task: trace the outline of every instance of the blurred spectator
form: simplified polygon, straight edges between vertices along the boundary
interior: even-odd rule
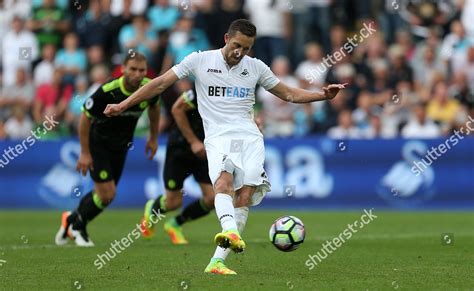
[[[8,11],[8,19],[6,19],[9,23],[12,19],[13,15],[17,15],[23,19],[27,19],[30,15],[32,7],[32,5],[31,0],[3,0],[4,4],[4,8],[7,13]],[[36,2],[39,0],[35,0]]]
[[[456,7],[453,0],[440,0],[436,1],[428,0],[406,0],[400,2],[400,14],[404,20],[410,24],[412,33],[417,36],[423,38],[427,36],[429,31],[429,27],[436,26],[444,26],[456,15]]]
[[[84,102],[89,96],[87,93],[88,89],[88,84],[86,76],[80,76],[76,79],[75,86],[75,90],[73,96],[70,101],[67,108],[65,116],[65,121],[72,135],[77,135],[78,129],[79,121],[82,111],[82,106]]]
[[[171,30],[174,26],[180,17],[180,13],[178,7],[170,5],[169,0],[153,0],[154,5],[148,9],[147,15],[150,20],[152,29],[157,32],[161,30]]]
[[[0,122],[0,140],[5,140],[7,138],[7,134],[5,130],[5,126],[3,121],[1,119]]]
[[[55,0],[55,5],[59,7],[64,10],[67,9],[68,0]],[[42,5],[42,1],[44,0],[32,0],[32,3],[32,4],[34,8],[39,7]],[[31,1],[31,0],[27,0],[30,1]]]
[[[147,0],[111,0],[110,11],[113,16],[117,16],[138,15],[143,15],[145,12],[147,8],[148,2]]]
[[[329,129],[328,136],[334,139],[339,139],[358,138],[362,138],[362,132],[358,128],[353,125],[352,114],[350,110],[344,110],[339,113],[338,118],[338,125]]]
[[[352,114],[352,118],[355,124],[362,132],[367,130],[370,126],[370,117],[372,113],[376,113],[376,109],[373,105],[372,96],[370,92],[364,91],[359,94],[357,101],[357,107]]]
[[[96,65],[103,64],[107,63],[106,59],[105,61],[104,51],[102,47],[98,45],[93,45],[87,49],[87,59],[88,67],[89,69]]]
[[[73,86],[63,84],[62,81],[63,75],[60,69],[56,69],[53,75],[53,79],[52,83],[48,84],[44,84],[38,87],[35,98],[33,106],[33,118],[36,123],[40,123],[45,115],[55,115],[57,119],[61,119],[64,112],[68,105],[73,93]]]
[[[282,55],[286,55],[286,40],[289,40],[291,35],[290,17],[291,15],[287,5],[290,3],[286,0],[246,0],[244,6],[244,10],[249,16],[250,21],[257,27],[257,36],[254,48],[256,57],[258,58],[268,65],[270,65],[273,59],[277,56]]]
[[[29,72],[24,68],[18,68],[16,74],[16,80],[14,85],[5,86],[2,91],[0,98],[0,108],[4,108],[3,109],[4,114],[9,114],[9,108],[14,106],[20,108],[28,113],[31,108],[32,103],[34,95],[34,88],[32,83],[29,77]]]
[[[407,138],[436,138],[440,136],[441,132],[437,125],[431,120],[426,116],[426,104],[422,103],[418,103],[412,107],[412,114],[408,123],[403,127],[402,132],[402,137]]]
[[[416,51],[416,47],[413,41],[413,37],[412,36],[409,32],[405,30],[401,30],[401,31],[396,32],[396,46],[400,47],[400,49],[406,61],[410,62],[413,58],[415,55]],[[430,29],[430,32],[427,38],[432,36],[431,30]]]
[[[5,130],[6,134],[10,139],[17,140],[26,138],[31,135],[31,131],[33,127],[33,123],[27,115],[22,107],[14,107],[12,111],[12,115],[5,123]]]
[[[51,83],[52,81],[54,70],[55,69],[54,65],[54,61],[56,52],[56,47],[52,44],[48,44],[44,46],[42,53],[42,59],[40,63],[35,67],[34,72],[34,85],[37,87],[45,83]]]
[[[313,110],[312,104],[308,104],[311,109],[311,114],[310,118],[311,126],[311,133],[325,133],[331,128],[337,126],[338,122],[338,116],[340,112],[348,108],[347,101],[349,97],[349,91],[344,90],[339,92],[337,97],[329,101],[322,102],[322,108],[318,110]]]
[[[287,137],[293,135],[295,128],[295,124],[293,120],[293,116],[296,110],[298,105],[289,102],[283,101],[261,87],[260,87],[257,92],[258,99],[262,102],[264,110],[263,111],[263,116],[265,135],[269,137],[279,136],[282,137]],[[273,60],[271,68],[275,74],[281,81],[290,86],[298,86],[298,82],[296,78],[290,75],[290,65],[289,60],[285,57],[280,56]]]
[[[59,50],[55,58],[55,66],[63,71],[64,77],[64,82],[71,84],[73,84],[75,77],[79,74],[83,73],[87,67],[87,58],[85,52],[79,48],[79,41],[77,36],[74,32],[69,32],[64,39],[64,49]]]
[[[361,89],[358,85],[356,79],[356,70],[351,63],[344,62],[340,62],[329,72],[328,83],[336,83],[347,84],[346,95],[346,100],[347,104],[350,109],[355,109],[357,103],[357,99]],[[319,106],[318,103],[312,103],[312,106]]]
[[[57,6],[56,5],[54,0],[43,0],[41,6],[33,8],[31,19],[27,23],[28,29],[36,33],[41,49],[46,44],[51,43],[58,47],[61,43],[61,36],[68,31],[70,25],[66,17],[66,11]]]
[[[225,44],[224,39],[224,35],[227,31],[228,28],[233,21],[239,19],[246,18],[243,9],[243,2],[238,0],[216,0],[216,7],[213,11],[211,17],[207,18],[205,30],[207,36],[209,40],[211,48],[222,48]]]
[[[400,45],[392,45],[389,50],[388,55],[390,62],[389,84],[388,84],[391,89],[395,89],[397,83],[401,81],[406,81],[413,82],[413,70],[409,65],[406,60],[405,53],[403,49]]]
[[[328,33],[331,27],[331,12],[330,7],[333,1],[334,0],[307,0],[308,6],[308,11],[306,15],[306,23],[305,28],[310,40],[317,41],[322,44],[326,53],[328,53],[332,50],[331,45],[330,39]]]
[[[455,118],[450,125],[446,133],[446,135],[452,135],[456,134],[456,130],[458,133],[466,134],[467,127],[471,128],[472,130],[472,123],[474,120],[469,114],[467,110],[463,109],[458,112],[458,113]],[[469,129],[469,135],[474,135],[474,131]],[[469,121],[469,125],[467,125],[468,123]]]
[[[395,36],[396,32],[407,27],[406,23],[400,16],[399,9],[399,3],[395,2],[392,0],[385,0],[383,1],[374,1],[381,7],[377,7],[382,11],[378,15],[378,20],[380,24],[380,27],[384,34],[385,42],[389,43],[393,43],[395,40]]]
[[[333,55],[336,51],[338,51],[345,46],[344,45],[348,40],[346,34],[347,33],[345,28],[341,25],[332,25],[329,31],[330,45],[330,51]]]
[[[388,137],[384,135],[382,124],[381,116],[376,114],[371,114],[368,118],[369,122],[368,127],[363,130],[361,134],[363,138],[367,138],[371,139],[376,138],[386,138]]]
[[[470,90],[474,92],[474,43],[467,49],[466,56],[466,61],[463,65],[459,67],[459,72],[463,72],[466,75],[467,81],[469,85]]]
[[[149,60],[156,51],[158,44],[157,34],[151,29],[148,21],[144,15],[138,15],[133,17],[132,24],[123,26],[119,34],[119,41],[122,53],[128,53],[130,49],[143,53]]]
[[[17,69],[21,66],[31,71],[31,64],[38,56],[38,45],[37,40],[34,34],[24,28],[24,22],[20,17],[15,16],[12,21],[12,28],[5,36],[2,43],[2,52],[3,84],[6,86],[14,85],[15,81]]]
[[[76,24],[76,28],[80,41],[82,47],[88,48],[92,46],[98,46],[103,48],[108,47],[110,40],[109,26],[110,26],[112,19],[110,13],[107,11],[103,11],[101,5],[100,0],[92,0],[89,2],[89,6],[86,12],[77,19]]]
[[[380,60],[375,61],[371,64],[371,68],[373,73],[373,79],[372,83],[368,87],[370,91],[374,94],[375,103],[379,105],[383,105],[386,101],[390,99],[391,94],[392,90],[390,89],[391,85],[389,81],[389,66],[386,60],[382,59],[378,59]]]
[[[178,63],[191,53],[196,51],[209,49],[209,43],[205,34],[201,29],[193,28],[194,23],[192,18],[184,14],[178,21],[169,38],[169,43],[166,56],[162,68],[162,72],[172,67],[172,65]]]
[[[319,90],[325,82],[327,73],[329,69],[323,62],[323,52],[322,48],[317,42],[311,42],[305,45],[305,60],[299,64],[295,72],[295,75],[298,79],[302,88],[309,90]]]
[[[90,74],[90,79],[92,83],[87,91],[86,96],[90,96],[101,86],[109,79],[109,69],[104,65],[97,65],[93,67],[92,68]]]
[[[470,38],[474,38],[474,24],[473,20],[474,18],[474,0],[463,0],[461,3],[463,2],[464,5],[462,9],[462,14],[461,19],[462,23],[466,29],[467,33]]]
[[[436,55],[436,49],[431,46],[425,46],[423,54],[421,59],[414,60],[413,65],[415,79],[415,88],[419,88],[423,87],[427,88],[431,83],[436,73],[440,73],[444,76],[446,76],[446,69],[444,64]]]
[[[466,75],[462,72],[456,72],[453,77],[452,83],[449,89],[449,95],[454,97],[462,104],[471,112],[470,114],[474,116],[474,88],[470,88],[469,85],[473,85],[468,83]]]
[[[450,64],[451,71],[458,71],[459,67],[465,62],[466,52],[470,44],[470,42],[466,35],[464,27],[460,21],[456,20],[451,25],[451,32],[444,38],[441,49],[441,56],[444,61]]]
[[[448,88],[445,82],[442,81],[435,84],[433,90],[433,98],[429,102],[427,108],[427,114],[430,119],[444,126],[450,124],[458,113],[460,109],[459,101],[455,99],[448,96]]]

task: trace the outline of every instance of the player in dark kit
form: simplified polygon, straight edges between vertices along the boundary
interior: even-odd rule
[[[145,149],[148,159],[152,160],[157,150],[157,143],[159,116],[160,111],[159,96],[155,96],[151,99],[140,103],[132,107],[115,117],[108,117],[102,114],[108,103],[119,103],[127,98],[142,86],[150,81],[145,77],[147,70],[147,61],[145,56],[134,51],[126,57],[123,64],[123,76],[103,84],[93,95],[86,100],[83,106],[83,113],[80,119],[79,132],[81,151],[76,169],[86,176],[88,170],[94,182],[94,190],[86,194],[81,200],[77,209],[72,212],[63,212],[61,226],[55,238],[56,245],[63,245],[67,243],[69,238],[74,240],[76,245],[85,247],[94,246],[86,230],[86,225],[106,208],[112,201],[116,193],[116,186],[120,179],[129,148],[132,143],[134,131],[138,120],[144,110],[148,108],[148,112],[150,123],[150,132]]]
[[[204,131],[202,121],[197,109],[197,103],[193,89],[183,93],[176,101],[163,99],[162,104],[172,115],[178,127],[173,127],[169,135],[163,176],[166,192],[154,200],[149,200],[145,206],[144,217],[141,224],[141,229],[144,237],[153,237],[153,217],[163,213],[181,207],[183,194],[182,190],[184,181],[191,173],[199,184],[204,197],[191,203],[177,216],[165,222],[164,227],[170,237],[173,244],[188,244],[183,234],[181,224],[207,215],[214,207],[214,198],[215,194],[208,173],[208,166],[203,142],[204,138]]]

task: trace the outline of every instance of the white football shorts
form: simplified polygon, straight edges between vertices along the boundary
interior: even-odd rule
[[[264,165],[265,153],[263,138],[258,136],[237,136],[230,135],[226,136],[220,136],[205,140],[205,147],[207,155],[209,170],[209,176],[213,185],[223,171],[233,174],[234,180],[234,190],[237,191],[245,185],[251,186],[255,186],[256,190],[251,199],[251,206],[258,205],[262,200],[267,192],[271,191],[271,186],[263,166]]]

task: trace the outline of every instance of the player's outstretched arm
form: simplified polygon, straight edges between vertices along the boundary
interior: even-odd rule
[[[82,113],[80,118],[79,125],[79,137],[80,141],[81,149],[80,155],[77,163],[76,170],[84,176],[86,175],[88,170],[91,169],[93,164],[89,146],[89,135],[91,124],[91,120],[87,117],[85,113]]]
[[[295,103],[308,103],[318,101],[329,100],[334,98],[340,90],[346,88],[347,84],[331,84],[326,87],[322,88],[323,92],[314,92],[299,88],[292,87],[288,86],[282,82],[280,82],[273,88],[268,91],[273,94],[279,98],[285,101]]]
[[[148,108],[148,112],[150,132],[145,148],[145,155],[146,153],[148,160],[152,160],[156,153],[158,148],[158,142],[157,142],[159,130],[160,108],[160,103],[156,103],[158,104],[153,105]]]
[[[139,89],[126,99],[118,104],[108,104],[103,113],[107,116],[116,116],[130,107],[143,101],[147,99],[151,99],[155,96],[159,95],[178,80],[178,78],[174,71],[170,69],[164,74],[154,79]]]
[[[190,125],[189,121],[187,117],[186,112],[193,109],[193,105],[186,100],[186,94],[189,92],[184,92],[177,100],[173,105],[172,110],[172,114],[179,129],[187,141],[189,143],[194,154],[201,158],[206,159],[206,154],[204,145],[200,139],[195,135]],[[193,94],[192,91],[188,94]]]

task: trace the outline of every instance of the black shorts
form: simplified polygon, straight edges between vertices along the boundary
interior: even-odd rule
[[[192,174],[198,183],[212,184],[209,177],[208,164],[207,159],[199,159],[196,155],[195,156],[187,145],[169,145],[168,143],[167,148],[163,177],[166,190],[172,191],[181,190],[185,179]]]
[[[117,186],[119,181],[124,167],[128,149],[111,149],[107,146],[105,142],[98,140],[94,138],[90,138],[90,151],[92,156],[93,164],[93,170],[90,171],[91,177],[93,181],[99,183],[111,181],[113,180]]]

